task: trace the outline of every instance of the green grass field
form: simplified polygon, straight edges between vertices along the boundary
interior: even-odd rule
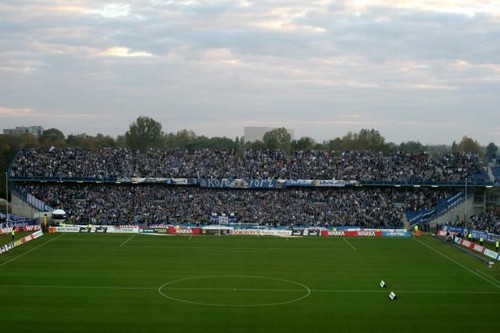
[[[6,332],[324,332],[498,332],[500,320],[500,270],[497,265],[491,269],[478,260],[430,236],[417,238],[293,238],[213,236],[187,237],[163,237],[144,235],[76,234],[47,235],[0,256],[0,330]],[[395,301],[388,300],[389,291],[395,291],[399,298]],[[380,289],[380,279],[386,280],[387,289]]]

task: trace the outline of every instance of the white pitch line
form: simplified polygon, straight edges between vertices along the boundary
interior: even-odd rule
[[[133,238],[138,234],[133,234],[133,235],[123,242],[120,246],[120,248],[121,248]]]
[[[198,291],[251,291],[278,292],[306,292],[309,290],[307,289],[283,289],[261,288],[216,288],[198,287],[200,288],[194,287],[181,287],[177,288],[175,287],[165,287],[167,288],[162,288],[162,290],[175,290]]]
[[[308,290],[303,289],[279,289],[257,288],[205,288],[207,287],[201,288],[191,287],[179,288],[171,287],[169,288],[163,288],[163,290],[171,290],[180,291],[184,290],[189,291],[247,291],[270,292],[304,292]],[[500,292],[490,291],[424,291],[420,291],[398,291],[398,293],[403,294],[500,294]],[[387,293],[387,290],[320,290],[310,289],[310,292],[315,293]]]
[[[500,292],[492,291],[449,291],[443,290],[439,291],[439,290],[434,291],[430,290],[425,291],[423,290],[398,290],[397,293],[406,294],[500,294]],[[387,293],[387,290],[317,290],[311,289],[311,292],[322,293]]]
[[[165,245],[167,246],[159,245],[130,245],[126,248],[140,248],[157,249],[174,250],[178,249],[199,250],[227,250],[245,252],[250,251],[254,251],[287,250],[285,251],[294,250],[300,250],[323,251],[351,251],[344,247],[340,248],[330,247],[226,247],[220,246],[216,247],[202,246],[175,246]]]
[[[109,286],[73,286],[53,285],[0,285],[0,287],[17,288],[40,288],[63,289],[88,289],[109,290],[157,290],[157,287],[131,287]]]
[[[346,237],[342,237],[347,244],[354,250],[357,250],[355,246],[350,242],[348,241]]]
[[[485,277],[484,276],[479,274],[473,270],[469,268],[449,257],[437,250],[414,237],[415,241],[416,241],[428,248],[436,253],[452,262],[470,272],[475,275],[494,286],[497,288],[500,288],[500,285],[489,280]]]
[[[1,264],[0,263],[0,267],[1,267],[23,256],[45,245],[63,236],[64,234],[63,232],[62,234],[56,237],[51,239],[40,245],[25,252]]]
[[[114,286],[74,286],[52,285],[21,285],[10,284],[6,285],[0,285],[0,288],[43,288],[66,289],[85,289],[108,290],[158,290],[158,287],[136,287]],[[260,288],[200,288],[193,287],[177,288],[174,287],[170,288],[163,288],[163,290],[173,290],[180,291],[184,290],[189,291],[244,291],[267,292],[306,292],[306,289],[282,289]],[[489,294],[498,295],[500,292],[492,291],[463,291],[441,290],[408,290],[404,291],[398,290],[398,294],[461,294],[465,295],[476,294]],[[324,289],[310,289],[310,292],[315,293],[355,293],[359,294],[368,293],[387,293],[387,290],[354,290]]]
[[[491,276],[486,273],[485,273],[478,269],[476,269],[476,271],[486,277],[492,281],[493,281],[500,284],[500,281]]]

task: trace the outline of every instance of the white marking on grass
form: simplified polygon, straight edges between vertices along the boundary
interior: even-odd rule
[[[190,277],[168,282],[158,288],[158,293],[162,296],[169,299],[183,303],[206,306],[223,307],[262,307],[282,305],[294,303],[308,297],[311,293],[311,289],[305,285],[294,281],[276,278],[260,276],[232,275],[226,275],[214,276],[206,276]],[[218,303],[212,303],[196,301],[183,298],[174,297],[163,292],[168,290],[185,290],[189,291],[193,290],[204,291],[238,291],[275,292],[288,292],[292,291],[296,292],[304,293],[304,295],[300,295],[289,300],[276,302],[247,304],[242,303],[238,304]],[[303,289],[287,289],[259,288],[237,288],[222,287],[224,288],[216,287],[201,288],[191,287],[180,287],[182,288],[171,287],[172,284],[187,281],[201,279],[210,279],[213,278],[225,278],[260,279],[288,283],[299,287]]]
[[[135,234],[133,235],[123,242],[120,246],[121,249],[125,244],[126,244],[133,238],[138,234]]]
[[[6,284],[4,285],[0,285],[0,288],[27,288],[34,289],[38,288],[61,289],[84,289],[107,290],[158,290],[158,287],[137,287],[115,286],[102,286],[52,285],[33,285],[11,284]],[[195,291],[237,291],[274,292],[278,293],[283,292],[304,292],[308,290],[304,289],[281,289],[259,288],[231,288],[183,287],[164,287],[160,290]],[[465,295],[484,294],[490,294],[495,295],[500,294],[500,292],[494,291],[480,291],[460,290],[456,291],[450,290],[401,290],[397,293],[406,294],[461,294]],[[369,293],[387,293],[387,291],[378,289],[368,290],[353,290],[331,289],[309,289],[311,293],[354,293],[358,294]]]
[[[350,242],[348,241],[346,237],[342,237],[347,244],[354,250],[357,250],[355,246]]]
[[[452,262],[470,272],[480,278],[489,283],[497,288],[500,288],[500,285],[489,280],[485,277],[484,276],[479,274],[473,270],[458,262],[432,247],[419,240],[416,238],[414,238],[415,240],[416,241],[428,248],[436,253]]]
[[[63,232],[62,234],[43,243],[38,246],[27,251],[1,264],[0,263],[0,267],[1,267],[31,252],[53,241],[63,236],[64,234]]]
[[[478,269],[476,269],[477,272],[483,275],[489,279],[495,282],[500,284],[500,281],[491,276],[486,273],[485,273]]]
[[[302,250],[333,251],[352,251],[345,247],[230,247],[218,246],[214,247],[206,246],[183,246],[161,245],[130,245],[126,248],[137,248],[160,249],[171,250],[176,249],[199,250],[218,250],[227,251],[227,250],[243,252],[254,251],[284,250],[288,251],[293,250]]]
[[[248,291],[253,292],[251,291],[262,292],[303,292],[307,289],[283,289],[261,288],[237,288],[217,287],[166,287],[161,290],[171,290],[202,291]]]
[[[440,290],[434,290],[436,291],[429,290],[425,291],[423,290],[399,290],[398,293],[413,294],[500,294],[500,292],[492,291],[462,291]],[[387,293],[387,290],[320,290],[312,289],[311,292],[322,293]]]
[[[39,288],[62,289],[85,289],[108,290],[157,290],[157,287],[131,287],[109,286],[82,286],[74,285],[70,286],[58,285],[14,285],[0,285],[0,287],[25,288]]]

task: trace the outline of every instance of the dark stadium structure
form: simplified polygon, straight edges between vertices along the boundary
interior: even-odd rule
[[[499,170],[482,164],[477,155],[464,153],[438,154],[401,152],[386,154],[363,151],[326,152],[322,151],[298,151],[288,154],[280,151],[260,150],[246,150],[242,154],[232,150],[202,149],[191,152],[181,149],[150,149],[144,152],[121,148],[103,148],[92,151],[80,148],[22,149],[9,167],[8,178],[16,197],[41,213],[64,208],[70,222],[79,223],[131,225],[136,224],[182,223],[204,225],[212,223],[223,215],[227,223],[246,223],[279,227],[302,226],[353,226],[383,228],[407,227],[412,224],[426,224],[461,204],[469,205],[462,214],[447,222],[457,224],[474,223],[477,228],[499,233],[500,229],[498,206]]]

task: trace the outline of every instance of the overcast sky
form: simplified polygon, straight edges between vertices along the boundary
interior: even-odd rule
[[[483,145],[493,142],[500,146],[500,1],[464,0],[414,1],[408,0],[350,1],[302,0],[181,0],[142,0],[122,2],[108,2],[100,0],[1,0],[0,5],[0,128],[40,125],[46,128],[57,128],[67,135],[84,133],[117,136],[125,133],[132,122],[142,115],[150,117],[161,123],[166,133],[188,128],[200,135],[235,137],[242,136],[244,126],[288,127],[294,130],[296,139],[307,135],[320,142],[364,129],[376,129],[390,142],[419,141],[424,144],[450,144],[467,135]]]

